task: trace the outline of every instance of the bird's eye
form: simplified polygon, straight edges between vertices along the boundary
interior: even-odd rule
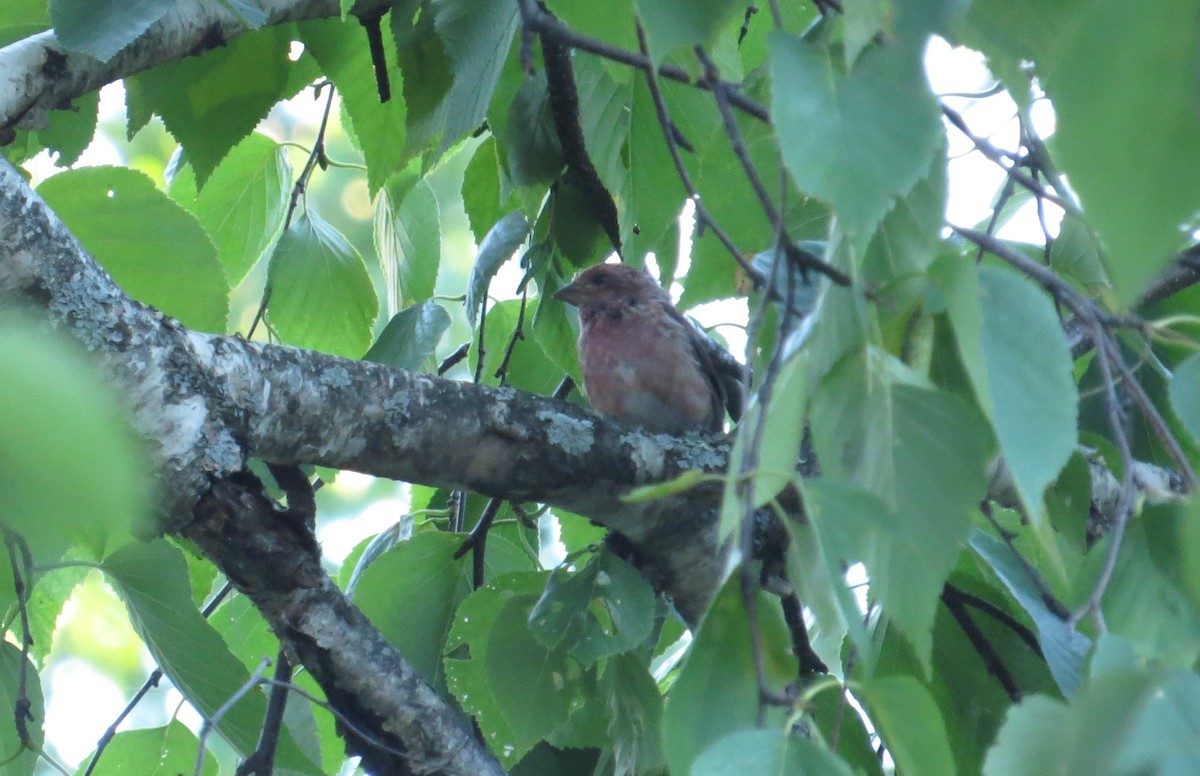
[[[606,276],[601,274],[593,275],[589,282],[592,286],[602,286],[606,284],[607,280]]]

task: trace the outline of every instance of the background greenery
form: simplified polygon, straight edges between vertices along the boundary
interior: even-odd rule
[[[1200,525],[1193,502],[1172,503],[1133,478],[1133,459],[1170,467],[1192,486],[1200,412],[1194,285],[1155,295],[1158,277],[1191,245],[1200,193],[1199,10],[1189,1],[843,0],[841,11],[788,2],[757,9],[724,0],[558,0],[546,4],[562,23],[592,42],[573,56],[579,123],[597,177],[614,201],[623,259],[639,265],[652,253],[664,284],[677,280],[681,307],[746,298],[748,356],[771,395],[740,424],[733,460],[747,489],[728,488],[721,525],[732,535],[747,511],[797,483],[808,520],[789,523],[788,572],[806,605],[811,638],[831,675],[800,682],[778,599],[758,597],[758,653],[736,577],[689,636],[631,566],[598,546],[600,531],[581,518],[526,505],[535,522],[505,506],[488,545],[485,584],[473,590],[470,561],[451,557],[485,501],[471,495],[456,512],[447,493],[406,487],[406,510],[331,570],[353,599],[433,686],[474,717],[486,742],[513,773],[1192,773],[1200,769]],[[125,115],[102,117],[96,92],[52,114],[47,128],[19,132],[3,153],[38,176],[36,189],[125,290],[196,330],[247,334],[262,303],[258,338],[426,371],[469,343],[452,376],[550,394],[565,373],[578,377],[572,318],[549,294],[613,247],[554,124],[540,45],[522,51],[521,13],[514,0],[401,0],[382,21],[392,100],[380,103],[363,26],[352,17],[261,27],[214,49],[124,79]],[[0,596],[10,637],[0,649],[2,707],[12,706],[29,636],[31,737],[0,725],[0,774],[33,773],[54,706],[53,666],[80,657],[131,695],[154,662],[202,717],[211,717],[279,646],[254,609],[237,594],[200,616],[224,580],[187,546],[131,538],[153,494],[138,447],[78,350],[10,313],[0,319],[0,495],[10,563],[0,563]],[[111,8],[82,0],[8,0],[0,10],[0,43],[52,28],[63,45],[108,60],[177,3],[161,0]],[[114,738],[92,773],[191,772],[199,746],[193,719],[173,705],[145,713]],[[294,698],[277,768],[294,773],[350,772],[328,712]],[[947,227],[948,167],[964,143],[1005,170],[987,219]],[[996,80],[994,94],[934,95],[923,68],[931,35],[981,51]],[[203,773],[228,772],[255,748],[266,696],[256,691],[217,722]],[[1015,143],[953,120],[997,93],[1018,121]],[[803,335],[754,285],[734,253],[809,311]],[[1093,505],[1096,465],[1124,484],[1106,531]],[[649,60],[680,75],[654,83],[604,47],[637,53],[639,19]],[[659,92],[700,206],[679,219],[689,193],[673,162],[656,103]],[[791,277],[772,263],[781,240],[806,246],[822,263]],[[361,508],[323,471],[322,524]],[[1036,244],[995,238],[1022,205],[1044,231]],[[800,480],[791,474],[807,424],[822,476]],[[988,485],[997,453],[1011,472],[1007,498]],[[108,143],[111,165],[76,164],[92,142]],[[716,75],[737,87],[728,93],[681,82]],[[263,20],[253,2],[227,1],[253,27]],[[13,574],[32,583],[23,624]],[[396,495],[385,482],[357,494],[359,502]],[[783,705],[762,703],[759,684],[787,696]],[[745,100],[723,115],[722,93]],[[308,165],[320,140],[327,165]],[[313,123],[331,105],[327,130]]]

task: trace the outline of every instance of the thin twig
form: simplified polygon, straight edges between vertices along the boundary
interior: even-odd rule
[[[271,662],[269,658],[263,658],[259,665],[246,682],[223,703],[210,718],[204,719],[198,737],[198,749],[196,765],[194,771],[195,776],[202,776],[207,737],[215,726],[220,722],[232,707],[259,684]]]
[[[268,704],[256,750],[236,768],[235,776],[272,776],[278,744],[282,729],[288,696],[286,689],[280,685],[291,682],[293,667],[287,656],[286,650],[281,645],[277,655],[274,678],[275,682],[269,694]]]
[[[1013,535],[1002,527],[993,515],[990,504],[985,500],[979,506],[981,512],[1012,552],[1025,571],[1029,579],[1038,590],[1042,603],[1056,616],[1065,621],[1070,617],[1070,610],[1054,594],[1039,572],[1017,549],[1013,543]]]
[[[521,286],[518,319],[508,341],[500,364],[493,376],[498,379],[501,386],[506,385],[508,367],[518,341],[526,340],[523,328],[527,305],[527,286],[523,282]]]
[[[289,692],[296,694],[332,714],[339,724],[367,743],[389,754],[404,758],[411,756],[411,752],[389,746],[361,729],[347,716],[331,704],[321,699],[299,686],[289,682],[281,682],[273,679],[262,677],[259,683],[265,686],[274,687],[282,687]]]
[[[788,698],[772,692],[767,682],[760,633],[758,627],[757,594],[759,583],[752,566],[757,511],[754,496],[754,473],[758,468],[762,441],[768,419],[766,408],[770,405],[776,380],[784,360],[784,353],[789,334],[797,317],[790,302],[794,295],[795,274],[785,267],[785,276],[787,280],[786,298],[790,301],[784,306],[770,360],[758,392],[759,412],[738,466],[739,477],[734,488],[742,503],[742,515],[739,538],[742,560],[739,572],[743,604],[746,609],[759,693],[758,719],[760,726],[765,719],[766,704],[785,705],[791,703]],[[768,278],[764,302],[773,288],[780,264],[786,253],[777,247],[772,256],[772,265]],[[807,669],[806,660],[809,655],[815,656],[809,647],[806,654],[797,654],[802,674]],[[762,305],[750,326],[754,335],[761,324],[763,309]],[[776,221],[777,239],[786,238],[782,233],[782,221]],[[818,657],[816,663],[824,667]],[[739,434],[745,433],[746,429],[740,429]]]
[[[498,498],[490,498],[478,521],[466,538],[453,555],[453,559],[459,559],[470,549],[473,553],[473,586],[476,590],[484,585],[484,561],[487,535],[504,501]]]
[[[437,369],[437,375],[442,376],[448,371],[468,356],[471,342],[466,342],[461,345],[453,352],[441,361]]]
[[[1135,304],[1135,310],[1148,307],[1200,282],[1200,246],[1193,245],[1181,253],[1175,260],[1143,294]]]
[[[681,157],[670,119],[657,77],[652,69],[646,69],[647,83],[668,148],[678,175],[695,209],[695,217],[699,225],[710,229],[756,286],[769,287],[768,279],[746,259],[728,234],[715,220],[702,202],[698,191]],[[821,261],[813,269],[824,274],[839,285],[849,286],[853,283],[848,275]],[[644,30],[639,23],[638,28],[639,44],[644,52],[648,51]],[[790,300],[780,299],[784,304],[790,307]]]
[[[1097,344],[1096,359],[1100,367],[1106,398],[1105,402],[1109,423],[1114,435],[1114,443],[1121,457],[1123,469],[1117,506],[1115,510],[1115,521],[1110,531],[1110,543],[1103,567],[1087,600],[1067,621],[1074,628],[1082,618],[1091,614],[1099,632],[1103,634],[1107,629],[1101,606],[1103,597],[1112,576],[1123,540],[1125,529],[1136,499],[1136,486],[1133,474],[1134,463],[1116,390],[1110,356],[1120,359],[1119,353],[1115,354],[1109,352],[1109,339],[1098,321],[1093,321],[1093,335]]]
[[[748,33],[752,17],[760,11],[756,5],[748,4],[745,10],[742,24],[738,35],[737,42],[739,47],[744,40]]]
[[[963,602],[956,594],[958,590],[948,585],[943,588],[941,599],[983,662],[989,673],[994,676],[1004,689],[1012,703],[1017,704],[1022,700],[1023,694],[1014,677],[999,655],[967,611]]]
[[[1118,316],[1107,312],[1083,295],[1051,269],[1010,248],[996,238],[971,229],[950,225],[953,232],[986,250],[1036,280],[1068,307],[1091,332],[1093,336],[1099,334],[1110,343],[1112,361],[1122,378],[1122,387],[1134,399],[1157,437],[1171,456],[1189,493],[1197,490],[1197,477],[1181,447],[1148,396],[1120,357],[1119,349],[1106,327],[1120,326],[1144,330],[1146,323],[1133,316]]]
[[[1088,600],[1066,620],[1073,628],[1084,617],[1090,614],[1102,634],[1107,630],[1101,607],[1103,597],[1114,571],[1128,520],[1136,501],[1136,483],[1133,475],[1134,461],[1117,392],[1117,382],[1114,372],[1120,372],[1123,389],[1133,398],[1157,435],[1171,453],[1189,492],[1195,491],[1196,477],[1181,449],[1155,407],[1121,357],[1119,346],[1104,326],[1115,324],[1131,325],[1130,320],[1111,316],[1077,291],[1050,269],[1010,249],[994,238],[971,230],[951,226],[955,232],[978,245],[985,245],[987,250],[1035,279],[1066,304],[1091,331],[1105,394],[1105,404],[1114,443],[1122,459],[1123,471],[1114,524],[1110,532],[1110,545],[1104,564]],[[1132,324],[1141,325],[1135,319]]]
[[[1042,198],[1057,205],[1065,211],[1078,215],[1080,211],[1070,201],[1053,192],[1048,191],[1035,180],[1017,168],[1010,153],[1000,149],[985,139],[974,134],[960,113],[944,104],[940,107],[946,119],[971,141],[983,156],[992,161],[1004,170],[1007,175],[1021,185]]]
[[[720,81],[718,69],[701,46],[695,46],[694,52],[708,80],[714,84],[712,92],[733,151],[744,171],[769,221],[774,225],[780,221],[779,213],[771,199],[761,178],[750,157],[740,129],[733,114],[726,85]]]
[[[946,583],[946,587],[953,590],[955,596],[965,604],[981,611],[1009,629],[1040,657],[1044,654],[1034,632],[1007,612],[995,604],[983,598],[955,586]]]
[[[1116,343],[1109,337],[1109,347],[1114,351],[1113,362],[1121,376],[1120,386],[1134,401],[1157,438],[1166,448],[1174,466],[1182,479],[1186,493],[1193,493],[1198,489],[1197,477],[1185,453],[1159,411],[1119,354]]]
[[[327,163],[325,155],[325,138],[335,90],[330,82],[324,82],[314,87],[315,97],[319,97],[322,87],[329,90],[326,103],[313,147],[305,164],[292,189],[283,227],[285,231],[290,227],[295,212],[302,198],[306,192],[309,179],[317,166],[325,167]],[[261,301],[245,339],[251,339],[264,316],[270,301],[271,289],[269,285],[264,289]]]
[[[777,235],[776,244],[784,249],[789,260],[795,262],[803,272],[810,269],[833,278],[840,276],[846,280],[840,285],[850,285],[850,278],[839,270],[808,252],[799,248],[789,240],[785,240],[786,232],[784,220],[781,214],[784,209],[787,189],[787,174],[781,160],[779,167],[782,191],[780,207],[776,208],[750,156],[742,134],[732,110],[729,98],[729,88],[720,79],[715,65],[702,47],[698,46],[693,49],[707,77],[714,85],[712,91],[732,148],[749,181],[762,208]]]
[[[23,537],[5,525],[3,531],[13,577],[14,591],[22,627],[21,652],[20,666],[18,672],[18,684],[14,709],[14,721],[17,734],[22,747],[26,749],[36,749],[28,730],[28,722],[34,719],[31,709],[32,703],[28,696],[28,679],[29,653],[33,641],[29,622],[27,602],[29,592],[26,582],[30,577],[33,565],[29,548]]]
[[[565,45],[632,67],[649,75],[656,74],[664,78],[705,90],[710,90],[713,85],[705,80],[696,80],[683,68],[667,64],[654,68],[645,47],[640,55],[636,53],[610,45],[596,39],[581,35],[537,7],[536,0],[517,0],[524,27],[540,34],[549,35]],[[738,92],[734,92],[730,98],[733,105],[754,118],[769,123],[770,117],[766,107]]]
[[[157,685],[164,675],[162,668],[156,668],[131,699],[115,720],[105,731],[98,742],[97,749],[82,776],[90,776],[96,767],[101,756],[115,735],[118,727],[132,712],[148,692]],[[201,613],[204,618],[208,618],[232,590],[232,584],[227,582],[205,606]]]

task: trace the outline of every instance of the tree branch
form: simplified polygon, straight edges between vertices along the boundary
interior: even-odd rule
[[[549,503],[589,517],[628,536],[651,567],[647,571],[689,622],[695,625],[723,576],[725,549],[718,545],[715,525],[719,486],[711,483],[668,498],[627,505],[620,496],[633,488],[668,480],[687,470],[724,471],[729,443],[642,433],[562,401],[508,389],[478,386],[297,349],[190,331],[126,296],[96,264],[12,166],[3,161],[0,172],[0,297],[24,300],[98,355],[122,389],[141,435],[149,442],[160,469],[159,531],[180,532],[190,523],[193,507],[207,491],[212,478],[239,472],[252,456],[279,464],[317,464],[454,490],[465,489],[505,500]]]
[[[196,545],[260,611],[282,643],[292,650],[320,685],[334,708],[350,724],[342,727],[349,751],[362,757],[365,769],[374,774],[444,774],[500,776],[504,772],[491,754],[473,738],[470,725],[430,687],[332,582],[321,565],[319,551],[306,526],[283,518],[250,475],[235,475],[217,481],[196,507],[195,519],[183,528],[182,535]],[[355,731],[369,732],[369,739]]]
[[[666,593],[687,621],[694,626],[723,577],[726,551],[715,539],[719,486],[709,484],[670,498],[627,505],[619,496],[636,486],[667,480],[689,469],[724,470],[728,444],[640,433],[553,398],[473,385],[297,349],[190,331],[124,294],[7,161],[0,163],[0,300],[29,306],[90,349],[114,377],[159,468],[158,530],[183,535],[195,544],[255,603],[275,631],[319,681],[337,710],[380,741],[401,741],[415,773],[430,762],[438,773],[499,773],[465,724],[453,732],[460,719],[414,672],[322,571],[315,543],[300,521],[282,519],[236,479],[251,456],[280,464],[313,463],[517,501],[540,501],[588,515],[626,535],[638,550],[648,576]],[[390,754],[376,772],[401,772]],[[375,749],[360,741],[363,757]]]
[[[14,129],[37,129],[45,126],[48,111],[68,105],[72,99],[118,80],[166,62],[201,53],[249,31],[245,24],[219,3],[205,0],[181,0],[172,9],[107,63],[63,47],[52,32],[45,32],[20,40],[0,49],[0,145],[9,142]],[[265,26],[306,19],[336,16],[341,12],[338,0],[258,0],[257,4],[266,16]],[[360,0],[354,9],[359,13],[391,7],[387,0]]]

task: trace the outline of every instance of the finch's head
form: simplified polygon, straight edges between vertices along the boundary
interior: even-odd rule
[[[657,300],[670,302],[666,293],[646,271],[621,264],[599,264],[584,270],[572,282],[555,293],[554,298],[577,307],[594,309]]]

